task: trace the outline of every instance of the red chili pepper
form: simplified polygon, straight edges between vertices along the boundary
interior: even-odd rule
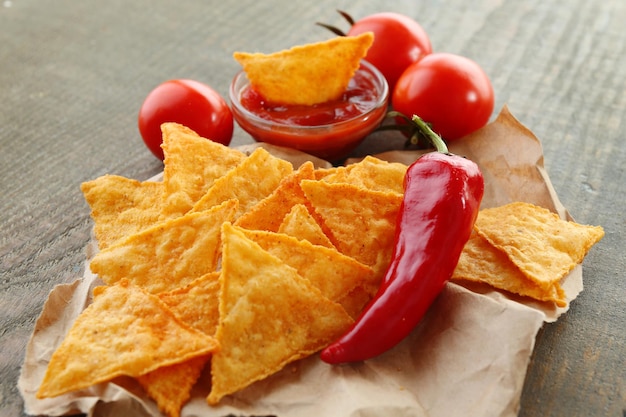
[[[413,120],[424,132],[438,151],[423,155],[408,168],[404,182],[405,192],[396,227],[395,246],[391,263],[376,295],[345,334],[321,352],[321,359],[332,364],[365,360],[377,356],[391,348],[404,339],[419,322],[452,275],[463,249],[471,234],[484,192],[483,176],[476,164],[469,159],[448,153],[445,143],[420,119],[414,116]]]

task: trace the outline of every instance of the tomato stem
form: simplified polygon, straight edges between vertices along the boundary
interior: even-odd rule
[[[347,21],[350,26],[353,26],[355,23],[355,21],[350,14],[342,10],[338,9],[337,8],[337,12]]]
[[[330,31],[338,36],[347,36],[347,33],[343,31],[335,26],[320,22],[316,22],[316,25],[320,26]],[[337,9],[337,11],[347,22],[351,26],[355,25],[355,21],[351,15],[344,11]]]
[[[329,30],[338,36],[346,36],[346,33],[334,26],[320,22],[316,22],[316,26],[317,25]]]

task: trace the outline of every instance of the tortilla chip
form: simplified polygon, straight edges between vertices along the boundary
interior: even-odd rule
[[[203,369],[211,357],[207,355],[194,358],[182,363],[163,367],[157,369],[144,375],[138,377],[137,380],[144,389],[150,398],[156,402],[160,410],[169,417],[179,417],[181,409],[187,402],[191,396],[191,390],[199,378]]]
[[[166,220],[118,242],[95,255],[90,264],[90,269],[109,285],[125,278],[151,293],[169,291],[188,284],[205,274],[214,271],[217,267],[221,241],[221,224],[234,218],[237,205],[237,200],[230,200],[207,211],[192,213],[174,219]]]
[[[408,166],[397,162],[387,162],[371,156],[366,156],[363,160],[347,166],[344,182],[360,186],[374,191],[395,192],[400,194],[404,194],[404,179]]]
[[[177,364],[199,356],[204,356],[217,350],[218,345],[215,339],[183,323],[156,297],[125,281],[121,281],[116,285],[94,289],[94,302],[84,310],[76,320],[63,341],[53,354],[36,398],[49,398],[111,380],[122,375],[137,377],[161,367]]]
[[[314,181],[306,180],[301,182],[301,186],[305,194],[332,234],[329,238],[339,251],[374,269],[378,277],[383,276],[391,259],[394,246],[396,222],[402,200],[402,195],[394,192],[384,192],[368,190],[351,184],[343,183],[328,183],[324,181]]]
[[[244,153],[201,137],[191,130],[179,124],[173,123],[166,123],[162,125],[163,137],[162,147],[165,155],[163,177],[163,200],[162,218],[172,218],[181,216],[189,211],[198,200],[204,195],[217,179],[225,175],[232,169],[241,163],[246,157]]]
[[[487,240],[474,231],[464,248],[452,277],[453,280],[485,283],[495,288],[523,296],[546,302],[554,302],[559,308],[567,305],[566,295],[559,282],[555,282],[551,287],[544,289],[528,278],[508,257],[505,253],[491,245]]]
[[[236,199],[240,202],[235,218],[240,216],[261,200],[271,194],[285,177],[294,171],[291,163],[273,156],[263,148],[257,148],[252,154],[221,178],[217,179],[208,191],[194,206],[192,211],[200,211],[208,209],[230,199]]]
[[[306,240],[313,244],[333,248],[334,246],[315,219],[304,204],[297,204],[292,207],[290,212],[286,215],[278,229],[278,233],[283,233],[294,237],[300,240]]]
[[[325,41],[298,46],[271,54],[236,52],[232,56],[241,64],[253,88],[270,102],[284,104],[309,106],[337,99],[346,91],[349,82],[358,68],[361,60],[366,54],[374,39],[373,33],[369,32],[354,36],[340,36]]]
[[[310,281],[324,296],[333,301],[338,302],[346,297],[358,286],[371,287],[377,288],[379,284],[371,268],[333,249],[327,247],[314,245],[306,240],[299,240],[285,234],[254,230],[239,229],[249,239],[257,243],[260,247],[286,264],[296,269],[299,275]]]
[[[377,292],[378,288],[370,285],[359,285],[344,297],[337,301],[338,303],[342,305],[350,317],[356,320],[360,315],[366,305],[370,302]]]
[[[347,170],[346,166],[332,166],[334,167],[315,169],[315,180],[325,180],[328,182],[346,182],[347,176]]]
[[[220,322],[216,336],[220,342],[221,350],[213,355],[211,363],[212,385],[207,402],[214,406],[225,396],[240,390],[282,369],[286,364],[309,355],[323,348],[344,332],[353,322],[341,306],[329,300],[307,280],[298,275],[297,271],[263,250],[231,225],[224,224],[222,286],[220,309]]]
[[[159,298],[183,321],[193,327],[211,336],[215,334],[219,319],[219,294],[220,288],[219,277],[220,271],[210,272],[195,280],[186,286],[162,293],[158,294]]]
[[[149,181],[143,182],[115,175],[105,175],[95,179],[81,184],[81,190],[91,210],[91,216],[94,222],[94,233],[100,249],[105,249],[119,239],[133,234],[149,226],[158,220],[161,212],[162,188],[162,183]]]
[[[477,232],[486,239],[490,244],[503,251],[516,266],[530,279],[543,289],[548,291],[578,264],[582,262],[590,248],[604,236],[602,227],[582,225],[561,219],[557,214],[538,206],[522,202],[515,202],[502,206],[481,210],[475,224]]]
[[[274,191],[267,197],[260,201],[235,221],[236,225],[244,228],[262,230],[277,231],[284,217],[291,209],[295,204],[309,204],[300,186],[300,182],[305,179],[313,179],[315,170],[311,161],[304,163],[295,171],[283,179]]]

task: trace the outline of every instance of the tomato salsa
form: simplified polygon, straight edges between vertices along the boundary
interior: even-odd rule
[[[382,122],[387,111],[388,89],[385,79],[372,65],[364,61],[350,82],[345,92],[339,99],[311,106],[277,104],[268,102],[249,85],[244,73],[239,73],[232,82],[230,94],[233,115],[240,126],[252,136],[255,140],[292,148],[332,161],[342,158],[353,149]]]
[[[363,72],[357,72],[350,82],[345,92],[339,99],[310,106],[275,104],[265,101],[264,97],[249,86],[241,92],[240,101],[242,106],[252,113],[264,119],[282,124],[302,126],[317,126],[328,125],[352,119],[369,111],[377,105],[379,99],[374,81]]]

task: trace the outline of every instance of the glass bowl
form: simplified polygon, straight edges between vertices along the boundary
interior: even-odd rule
[[[364,138],[379,126],[386,115],[389,96],[389,88],[384,76],[370,63],[362,61],[342,99],[313,106],[270,106],[261,100],[256,104],[254,109],[242,99],[249,89],[249,81],[244,71],[240,71],[233,79],[229,92],[233,116],[241,128],[250,134],[255,141],[296,149],[332,162],[345,157],[362,142]],[[347,105],[351,111],[345,111]]]

